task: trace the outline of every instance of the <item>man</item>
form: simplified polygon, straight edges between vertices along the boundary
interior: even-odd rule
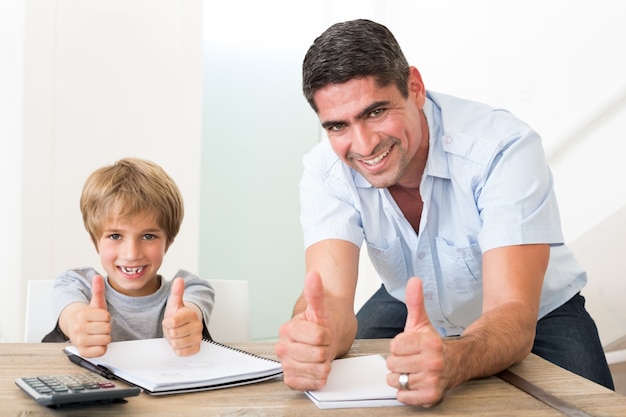
[[[304,160],[305,169],[301,182],[301,215],[306,247],[306,274],[303,294],[296,303],[292,319],[281,327],[276,352],[282,362],[285,382],[292,389],[305,390],[322,388],[330,371],[330,361],[346,353],[356,338],[391,337],[387,384],[398,388],[398,401],[428,407],[442,401],[447,390],[474,378],[492,375],[524,359],[531,352],[610,388],[614,388],[595,326],[579,293],[587,277],[563,242],[552,177],[537,133],[506,111],[426,90],[417,68],[409,66],[397,42],[386,27],[365,19],[335,24],[314,41],[303,61],[303,93],[317,114],[329,140],[318,144]],[[354,316],[353,303],[357,281],[359,249],[363,241],[384,286]]]

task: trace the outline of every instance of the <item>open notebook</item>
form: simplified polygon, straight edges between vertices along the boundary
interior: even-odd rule
[[[386,377],[389,372],[384,358],[380,355],[368,355],[334,360],[331,364],[331,371],[328,377],[326,385],[321,389],[310,391],[306,391],[306,395],[321,409],[395,406],[404,405],[396,399],[397,390],[387,384]]]
[[[105,355],[95,358],[82,358],[93,365],[106,368],[115,377],[144,389],[148,393],[155,395],[216,389],[259,382],[281,376],[283,371],[279,362],[212,341],[203,341],[200,352],[191,356],[182,357],[175,354],[165,338],[151,339],[116,342],[109,344]],[[63,350],[69,355],[80,356],[75,346],[68,346]]]

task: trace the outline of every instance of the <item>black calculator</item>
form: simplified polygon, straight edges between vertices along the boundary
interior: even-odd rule
[[[49,375],[30,377],[23,377],[16,379],[15,383],[38,403],[43,406],[58,407],[72,405],[89,404],[121,401],[127,397],[137,396],[141,392],[140,388],[119,384],[94,373],[88,372],[72,374]]]

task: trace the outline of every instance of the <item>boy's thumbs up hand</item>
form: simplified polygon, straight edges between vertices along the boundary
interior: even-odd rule
[[[172,281],[170,295],[167,302],[164,314],[164,318],[162,324],[163,333],[170,343],[176,354],[180,356],[188,356],[197,353],[200,349],[200,344],[202,340],[203,321],[199,308],[192,304],[185,304],[183,297],[185,289],[185,283],[183,278],[178,277]]]
[[[95,275],[92,280],[92,297],[90,301],[89,307],[93,309],[102,309],[107,310],[107,305],[105,295],[105,286],[103,277],[99,275]]]
[[[103,355],[106,351],[108,345],[111,341],[111,318],[107,308],[104,278],[99,275],[95,275],[92,279],[92,284],[91,289],[92,295],[89,304],[75,303],[68,306],[63,312],[59,321],[65,332],[67,332],[71,342],[76,346],[82,357],[95,357]]]
[[[170,295],[168,299],[164,316],[165,318],[169,318],[175,315],[177,311],[184,307],[183,294],[184,296],[185,284],[183,278],[175,278],[171,284],[171,288]]]

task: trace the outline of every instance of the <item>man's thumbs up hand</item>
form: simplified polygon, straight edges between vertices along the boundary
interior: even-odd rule
[[[428,407],[438,403],[445,394],[449,378],[445,371],[446,367],[443,340],[430,322],[425,308],[422,281],[417,278],[411,278],[406,287],[406,296],[407,316],[404,332],[397,335],[390,343],[390,355],[387,359],[387,367],[391,372],[387,378],[388,384],[399,389],[397,396],[398,400],[408,404]],[[409,379],[404,388],[400,386],[400,377]]]
[[[328,319],[324,305],[324,287],[320,275],[317,273],[311,273],[307,275],[305,280],[304,295],[307,304],[305,312],[305,319],[321,326],[326,327]]]
[[[407,312],[407,318],[405,324],[405,332],[417,331],[425,327],[432,328],[424,304],[423,288],[421,280],[417,278],[411,278],[407,284],[405,293]]]

